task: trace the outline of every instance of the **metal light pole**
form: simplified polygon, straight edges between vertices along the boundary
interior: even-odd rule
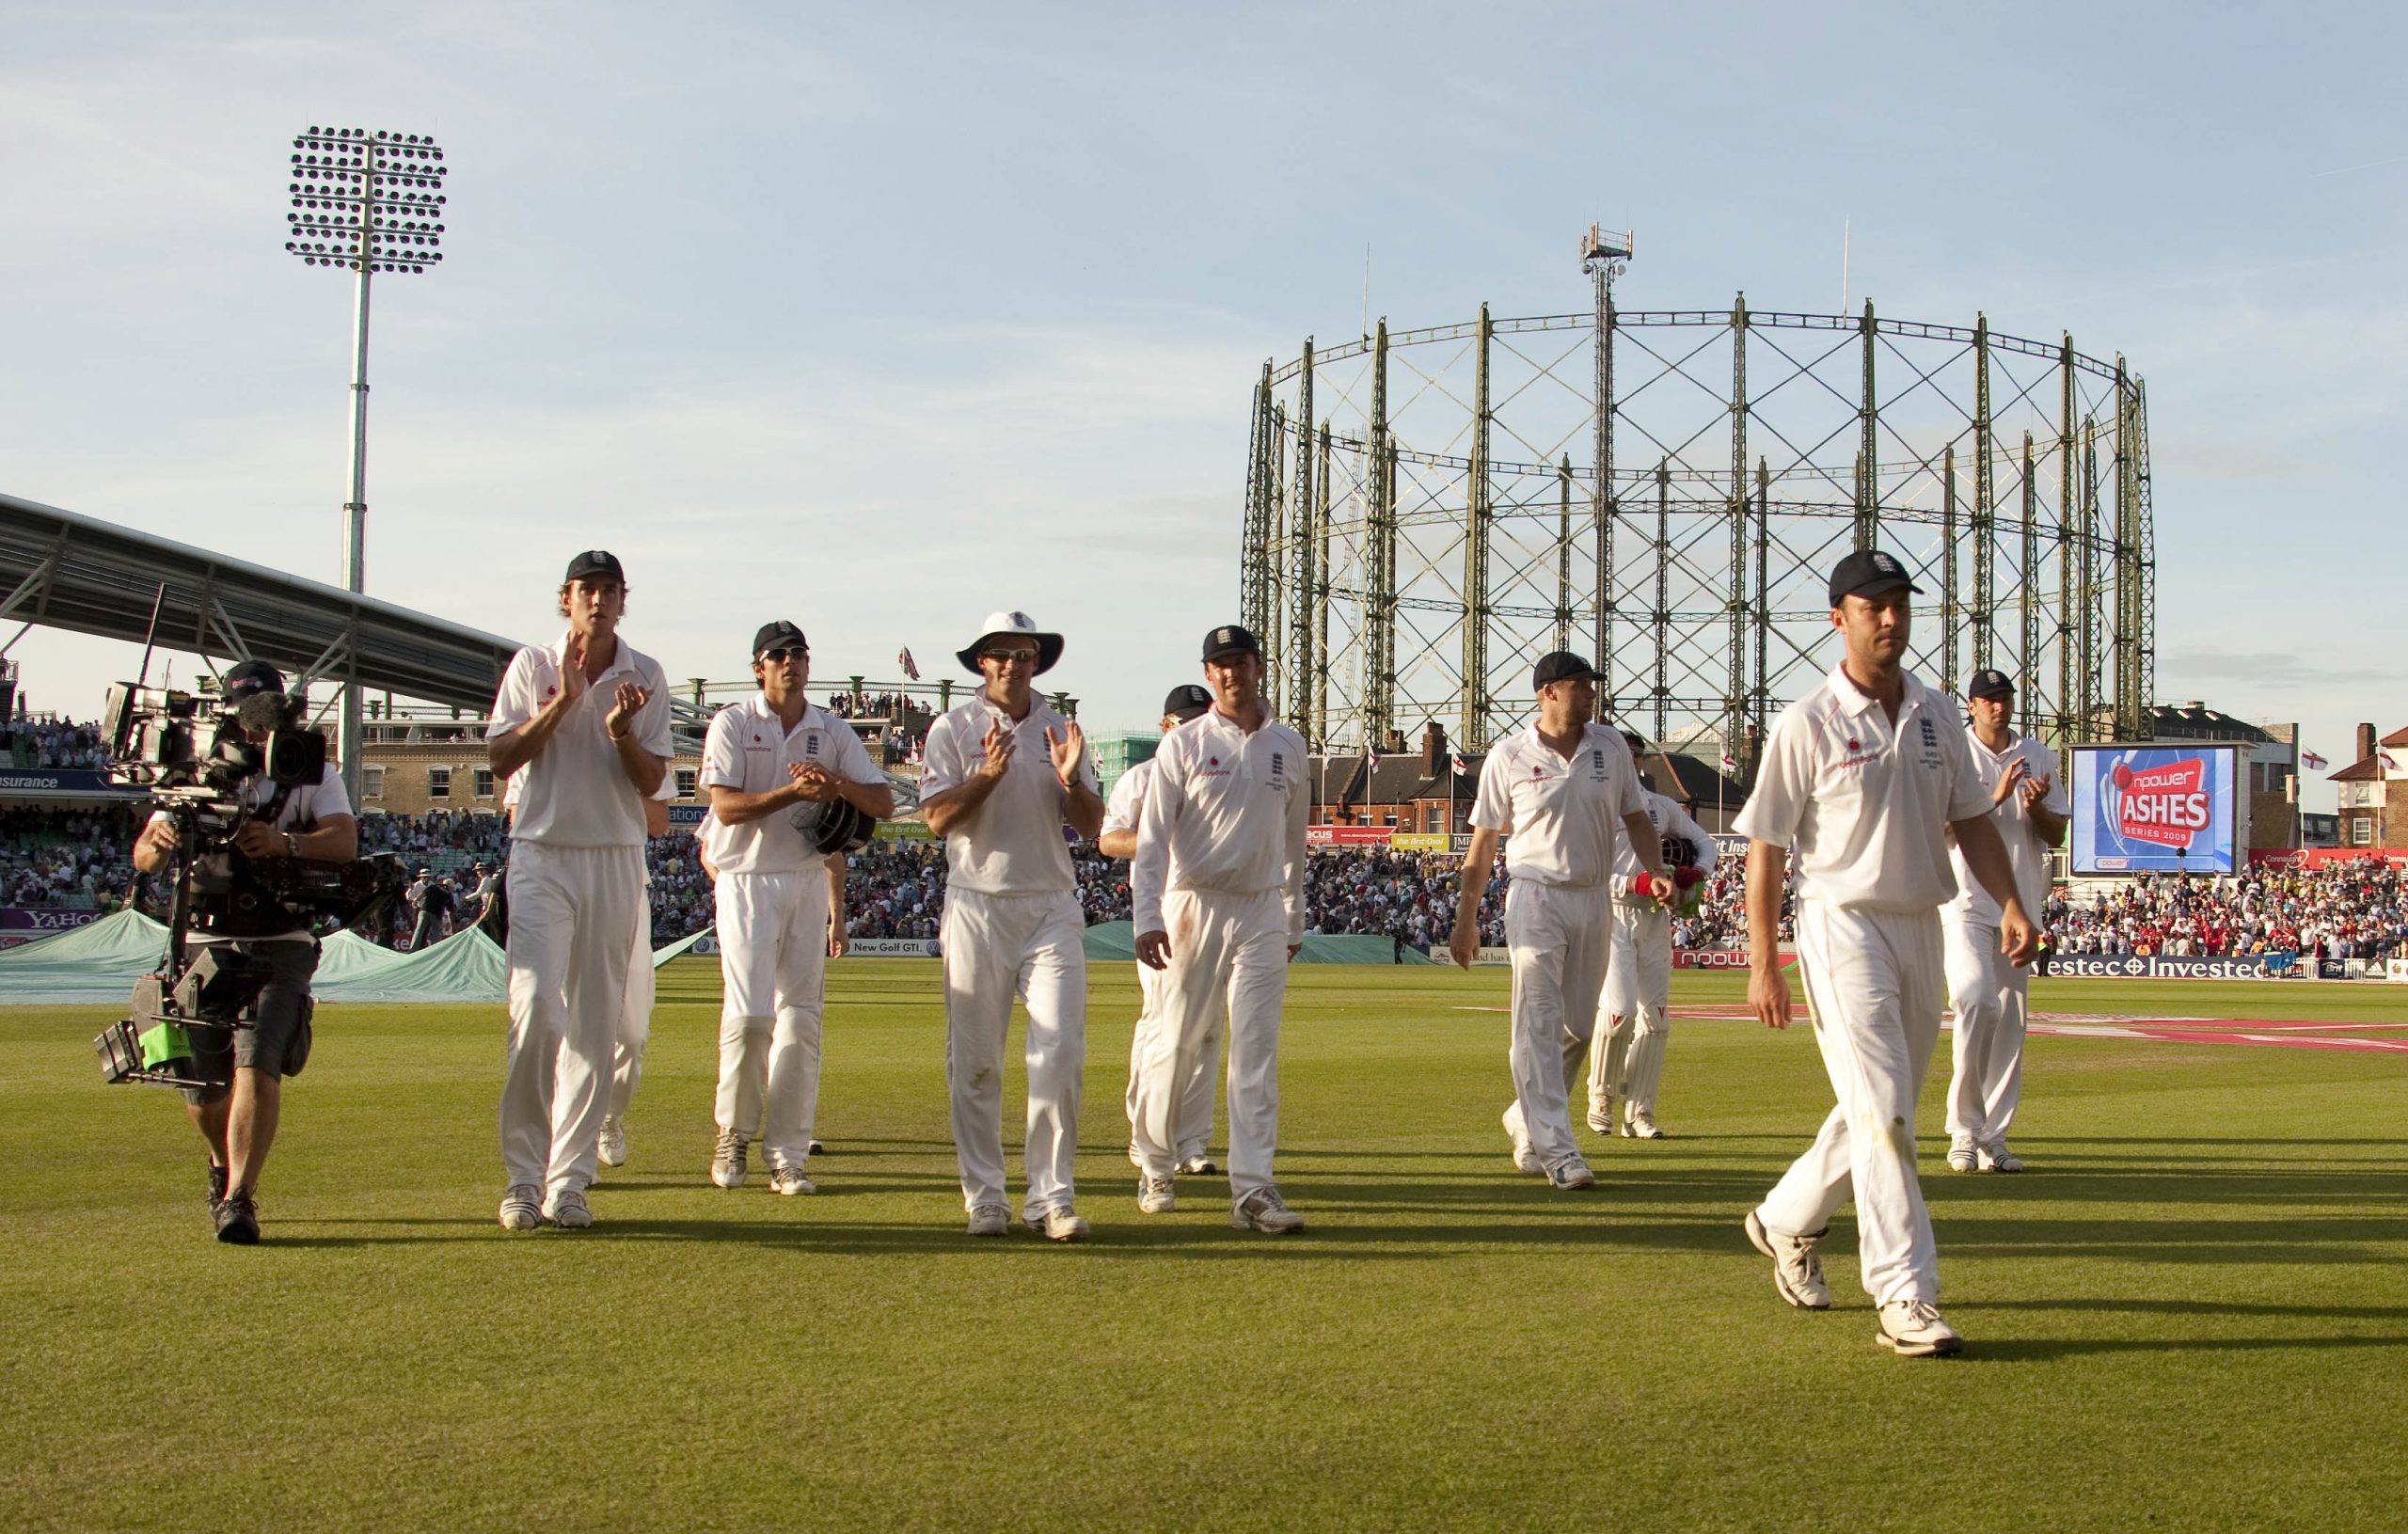
[[[432,136],[357,129],[311,128],[293,140],[287,249],[311,265],[349,271],[356,276],[349,443],[349,496],[344,506],[344,575],[348,591],[364,593],[365,468],[368,386],[366,370],[372,278],[375,273],[420,274],[440,261],[446,166]],[[356,654],[346,652],[338,748],[348,793],[356,809],[359,800],[363,732]]]

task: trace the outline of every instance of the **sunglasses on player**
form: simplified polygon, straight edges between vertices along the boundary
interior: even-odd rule
[[[982,657],[1002,662],[1017,661],[1024,664],[1035,663],[1040,652],[1034,648],[1013,648],[992,647],[981,651]]]
[[[791,659],[799,663],[807,661],[809,655],[807,649],[780,646],[762,651],[758,658],[761,662],[769,665],[781,665]]]

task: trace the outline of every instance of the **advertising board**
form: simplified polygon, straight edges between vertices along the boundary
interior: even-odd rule
[[[1345,825],[1319,825],[1307,828],[1307,846],[1387,846],[1395,833],[1392,828]]]
[[[0,908],[0,950],[59,932],[72,930],[98,920],[102,913],[95,909],[72,909],[54,908]]]
[[[2290,978],[2302,973],[2294,953],[2226,957],[2136,955],[2125,953],[2057,955],[2050,959],[2048,974],[2055,978],[2153,978],[2227,979]]]
[[[2073,746],[2069,787],[2073,813],[2071,871],[2078,877],[2161,872],[2233,873],[2240,815],[2237,788],[2240,748],[2226,744]]]

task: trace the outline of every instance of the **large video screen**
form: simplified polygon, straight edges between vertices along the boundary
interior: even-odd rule
[[[2073,817],[2070,868],[2076,877],[2156,872],[2228,873],[2235,871],[2240,748],[2217,745],[2152,745],[2072,747],[2069,787]]]

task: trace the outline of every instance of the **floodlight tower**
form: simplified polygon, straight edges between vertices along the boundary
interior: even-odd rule
[[[375,273],[421,274],[439,262],[447,166],[431,135],[312,126],[293,140],[286,249],[311,265],[354,273],[356,288],[349,453],[349,497],[344,506],[344,572],[348,591],[364,593],[365,472],[366,422],[369,387],[366,372],[372,278]],[[347,656],[338,748],[351,801],[358,805],[362,750],[362,708],[355,655]]]

